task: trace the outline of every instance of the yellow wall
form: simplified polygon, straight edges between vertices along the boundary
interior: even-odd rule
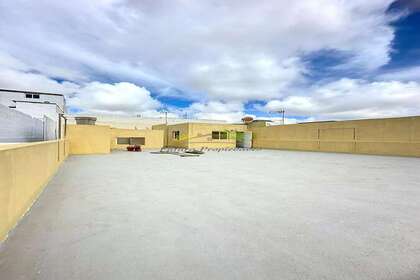
[[[67,138],[70,143],[70,154],[101,154],[110,153],[111,146],[110,143],[111,135],[111,131],[109,126],[90,125],[68,125],[67,130]]]
[[[68,155],[69,145],[66,140],[60,140],[58,141],[49,141],[18,145],[11,147],[0,147],[0,241],[5,239],[8,233],[31,206],[39,194],[54,174],[60,165]]]
[[[152,130],[159,130],[163,132],[163,147],[168,147],[168,141],[169,141],[167,125],[165,124],[161,124],[157,125],[153,125],[152,127]]]
[[[164,132],[160,130],[140,129],[142,130],[130,129],[122,129],[112,128],[108,126],[92,125],[68,125],[67,132],[67,137],[70,143],[70,154],[104,154],[109,153],[113,149],[126,149],[127,145],[117,145],[117,137],[145,137],[145,144],[141,148],[152,149],[163,148]]]
[[[164,144],[164,130],[156,130],[144,129],[140,130],[126,129],[121,129],[111,128],[111,149],[126,149],[127,145],[117,145],[117,137],[145,137],[145,145],[142,145],[142,148],[151,149],[162,148]]]
[[[199,148],[203,147],[212,148],[232,148],[236,147],[235,131],[247,131],[247,125],[223,124],[199,123],[182,123],[184,124],[169,125],[167,129],[168,133],[168,146],[171,147],[194,148]],[[230,132],[228,139],[218,140],[212,138],[212,131],[225,131]],[[160,125],[158,126],[153,126],[153,129],[166,131],[166,125]],[[180,140],[174,139],[172,133],[174,131],[180,131]],[[165,132],[163,137],[166,137]]]
[[[167,130],[168,136],[167,134],[168,142],[168,147],[177,147],[188,148],[188,140],[190,136],[189,133],[189,127],[190,127],[188,123],[182,123],[184,124],[169,125]],[[173,131],[180,131],[180,138],[179,140],[175,139],[171,136]]]
[[[378,119],[349,121],[312,123],[278,126],[273,126],[258,128],[250,128],[253,133],[253,147],[258,148],[266,148],[300,150],[354,153],[388,155],[415,156],[420,156],[420,117],[406,117],[402,118]]]
[[[117,136],[126,137],[145,137],[146,144],[143,148],[159,148],[163,146],[189,148],[232,148],[236,146],[236,141],[234,137],[224,140],[214,140],[211,136],[212,131],[253,131],[253,147],[258,148],[288,149],[299,150],[337,152],[392,155],[420,156],[420,117],[401,118],[312,123],[278,126],[259,127],[242,125],[199,123],[186,123],[166,126],[162,125],[153,126],[153,130],[141,130],[115,129],[105,126],[69,125],[67,132],[71,147],[70,154],[109,153],[111,149],[125,149],[127,145],[116,145]],[[180,139],[176,140],[172,136],[172,131],[180,131]]]
[[[199,148],[203,147],[212,148],[236,148],[236,131],[246,131],[247,129],[246,125],[219,124],[193,123],[191,123],[189,133],[189,148]],[[224,131],[228,132],[228,139],[212,139],[212,131]]]

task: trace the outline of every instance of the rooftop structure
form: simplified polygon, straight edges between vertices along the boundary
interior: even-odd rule
[[[189,123],[184,123],[172,125],[160,125],[152,126],[153,130],[162,130],[164,133],[165,146],[169,147],[188,148],[194,148],[198,149],[203,148],[232,148],[239,147],[244,144],[237,141],[243,139],[244,132],[245,133],[253,134],[248,131],[247,125],[243,124],[229,124],[225,123],[220,124],[216,123]],[[251,141],[253,137],[249,137],[249,141]],[[249,148],[252,144],[248,143]]]
[[[76,124],[79,125],[95,125],[97,119],[96,117],[82,116],[77,116],[79,117],[75,117]]]
[[[62,114],[66,113],[66,104],[65,97],[61,94],[51,93],[32,91],[14,90],[8,89],[0,89],[0,104],[16,110],[36,118],[43,118],[45,115],[53,120],[58,120],[58,114]]]

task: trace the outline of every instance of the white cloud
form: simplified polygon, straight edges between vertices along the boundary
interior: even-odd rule
[[[156,110],[160,108],[161,104],[157,100],[152,97],[150,92],[145,88],[131,83],[123,82],[114,84],[97,82],[98,81],[77,83],[69,82],[59,82],[44,75],[39,73],[32,73],[30,68],[20,61],[10,56],[0,54],[0,84],[2,88],[10,89],[29,90],[58,93],[65,94],[67,101],[67,106],[73,108],[77,108],[83,112],[88,113],[105,113],[136,114],[141,113],[145,116],[155,116],[159,114]]]
[[[387,80],[400,81],[416,81],[420,82],[420,66],[413,66],[415,67],[410,67],[389,71],[386,73],[382,74],[377,77],[379,79]]]
[[[229,103],[217,101],[212,101],[205,103],[193,103],[183,111],[190,117],[199,119],[222,120],[229,122],[237,122],[241,121],[241,118],[245,116],[244,108],[242,103],[238,102],[231,102]]]
[[[8,89],[29,90],[48,92],[56,93],[69,94],[79,88],[78,84],[70,82],[66,82],[60,83],[42,74],[22,71],[5,68],[0,68],[0,87]]]
[[[242,101],[260,99],[269,99],[278,97],[288,90],[288,88],[302,80],[303,80],[304,67],[298,58],[290,58],[284,61],[279,64],[270,58],[264,57],[250,57],[244,61],[226,58],[217,63],[213,63],[198,65],[191,69],[190,74],[186,77],[190,82],[192,87],[198,90],[208,92],[211,98],[222,100],[237,100]]]
[[[306,77],[310,71],[302,58],[314,52],[329,50],[345,53],[350,59],[337,67],[372,73],[389,62],[394,30],[390,23],[397,17],[385,12],[393,0],[308,0],[304,1],[272,0],[234,0],[230,1],[214,0],[193,1],[179,0],[141,0],[45,1],[4,0],[0,5],[0,87],[59,92],[68,95],[68,104],[90,112],[140,113],[153,116],[161,105],[146,88],[151,88],[165,96],[183,96],[195,102],[186,109],[174,110],[174,114],[187,114],[191,117],[237,121],[245,115],[244,103],[260,99],[267,102],[263,110],[270,111],[285,107],[287,115],[301,115],[318,119],[337,119],[419,114],[419,68],[403,69],[381,75],[376,82],[343,78],[333,82],[310,85]],[[300,121],[289,117],[287,121]],[[56,82],[64,79],[70,82]]]
[[[341,119],[349,119],[370,118],[413,115],[420,114],[420,84],[416,82],[405,82],[393,81],[371,82],[353,79],[342,79],[337,81],[322,85],[313,86],[304,94],[289,96],[281,100],[273,100],[268,102],[262,109],[269,111],[275,111],[281,109],[285,109],[288,115],[311,116],[318,120]]]
[[[301,82],[305,67],[299,60],[302,55],[325,49],[342,51],[353,56],[346,66],[372,70],[389,62],[390,44],[394,37],[391,19],[385,12],[392,0],[325,0],[291,1],[286,0],[198,1],[172,0],[140,1],[127,0],[89,1],[39,1],[5,0],[0,3],[0,49],[8,53],[48,77],[58,77],[84,83],[99,80],[125,81],[158,88],[178,87],[193,99],[200,93],[200,98],[227,101],[279,98],[283,97],[285,88]]]
[[[88,112],[98,113],[113,112],[131,114],[141,113],[150,114],[150,111],[154,111],[160,107],[160,103],[156,100],[152,98],[150,92],[143,87],[139,87],[133,84],[124,82],[122,83],[110,84],[106,84],[98,82],[91,82],[81,87],[74,96],[69,98],[68,105],[80,108]]]

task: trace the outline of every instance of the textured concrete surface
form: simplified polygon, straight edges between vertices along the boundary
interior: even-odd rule
[[[30,212],[0,247],[0,280],[35,279],[291,279],[420,279],[420,159],[409,158],[279,151],[257,151],[253,152],[212,152],[198,158],[181,158],[177,156],[121,152],[99,156],[73,156],[66,161]]]

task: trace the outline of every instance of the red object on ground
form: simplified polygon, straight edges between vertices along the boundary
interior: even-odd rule
[[[137,145],[131,145],[133,146],[129,145],[131,146],[127,146],[127,151],[132,151],[141,152],[142,150],[141,151],[141,146]]]

